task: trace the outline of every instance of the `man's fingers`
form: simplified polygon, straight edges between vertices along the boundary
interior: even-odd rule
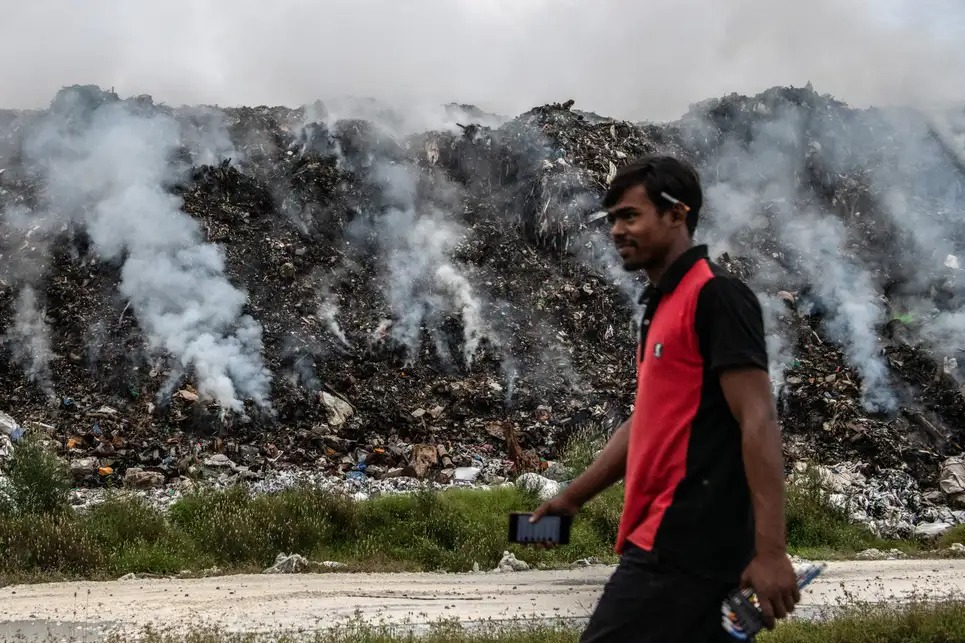
[[[787,615],[787,611],[784,602],[784,597],[782,593],[777,592],[773,596],[769,597],[768,601],[772,608],[772,614],[775,619],[784,619]]]
[[[801,594],[800,589],[795,581],[795,583],[792,588],[792,599],[795,604],[801,601]]]
[[[541,519],[546,510],[544,505],[539,506],[531,515],[528,522],[531,524],[536,522]]]
[[[758,600],[760,605],[763,623],[768,630],[773,629],[775,624],[774,611],[769,599],[758,594]]]
[[[799,599],[799,593],[796,589],[789,592],[784,592],[784,602],[786,613],[788,614],[792,613],[795,609],[796,604]]]

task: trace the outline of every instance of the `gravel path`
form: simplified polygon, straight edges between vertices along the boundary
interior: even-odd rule
[[[357,574],[243,575],[198,579],[171,579],[60,583],[14,586],[0,588],[0,640],[97,640],[109,631],[135,632],[150,624],[170,629],[212,624],[232,632],[277,632],[281,630],[315,630],[329,626],[361,610],[368,622],[388,621],[422,624],[456,616],[464,621],[559,617],[582,619],[591,611],[613,567],[598,566],[574,570],[479,574]],[[833,606],[846,596],[863,601],[906,601],[916,598],[938,599],[965,593],[965,560],[901,560],[830,563],[825,573],[806,590],[798,613],[813,616],[822,606]]]

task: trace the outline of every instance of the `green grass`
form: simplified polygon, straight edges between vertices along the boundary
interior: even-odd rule
[[[780,622],[774,631],[758,635],[759,643],[949,643],[965,641],[965,602],[948,602],[934,605],[921,604],[899,609],[863,606],[853,607],[824,622],[809,622],[797,619]],[[359,616],[330,630],[312,635],[276,633],[271,635],[270,640],[285,643],[304,641],[321,643],[577,643],[580,632],[578,628],[564,624],[488,623],[482,625],[464,626],[453,620],[435,623],[427,630],[416,634],[404,627],[393,627],[368,623]],[[148,631],[138,640],[148,643],[253,643],[267,639],[249,635],[227,634],[211,628],[195,630],[186,634]],[[114,643],[126,643],[128,637],[109,638]]]
[[[508,513],[534,509],[539,502],[535,495],[515,487],[390,495],[362,501],[308,487],[257,496],[240,486],[218,491],[200,491],[182,497],[164,514],[133,495],[115,493],[89,511],[77,514],[68,507],[69,473],[41,448],[29,443],[16,449],[17,458],[7,470],[15,493],[0,510],[0,574],[9,580],[25,578],[106,578],[129,574],[171,574],[186,570],[260,571],[271,564],[278,553],[298,553],[313,561],[334,560],[360,571],[465,571],[494,568],[507,549],[534,566],[564,566],[591,555],[615,562],[612,548],[623,498],[619,488],[609,490],[587,506],[581,519],[575,524],[570,545],[549,550],[537,550],[507,543]]]
[[[216,566],[231,571],[258,571],[270,565],[279,552],[299,553],[313,561],[335,560],[361,571],[470,571],[477,562],[483,570],[494,568],[506,549],[533,565],[560,566],[591,555],[613,559],[612,546],[619,495],[612,491],[593,502],[574,527],[571,544],[548,551],[507,544],[507,516],[511,511],[532,509],[538,502],[524,491],[508,487],[489,491],[465,490],[380,497],[369,501],[358,502],[315,489],[293,489],[270,495],[254,495],[241,488],[188,495],[173,505],[166,516],[135,498],[113,497],[84,514],[31,515],[9,514],[0,516],[0,573],[10,577],[22,573],[44,573],[70,577],[109,577],[130,573],[170,574],[185,569],[200,570]]]
[[[579,631],[566,625],[488,624],[478,625],[468,628],[453,620],[443,621],[430,625],[426,631],[418,633],[406,632],[401,628],[367,623],[359,617],[350,622],[315,635],[300,633],[290,635],[285,633],[262,636],[239,634],[225,634],[214,628],[206,628],[184,633],[170,633],[148,630],[136,639],[144,643],[256,643],[267,641],[278,643],[500,643],[575,643],[579,637]],[[122,636],[107,639],[111,643],[125,643],[131,639]]]
[[[758,637],[760,643],[959,643],[965,640],[965,602],[954,601],[935,604],[920,604],[900,609],[872,606],[855,607],[825,623],[799,620],[782,623],[772,632],[764,633]]]
[[[943,534],[939,541],[941,547],[946,548],[956,543],[965,545],[965,524],[959,524]]]
[[[506,549],[535,567],[564,567],[578,559],[594,556],[606,562],[616,562],[613,547],[623,503],[623,485],[614,486],[589,503],[574,524],[571,544],[545,551],[507,543],[508,513],[535,509],[539,502],[533,494],[511,486],[485,490],[461,489],[384,496],[362,501],[311,488],[296,488],[273,494],[253,495],[242,487],[188,494],[163,513],[134,496],[115,493],[89,511],[79,514],[68,508],[69,472],[38,444],[20,443],[5,468],[10,482],[10,498],[0,506],[0,575],[8,581],[60,578],[114,578],[128,573],[168,575],[187,570],[198,572],[216,567],[225,572],[259,571],[271,565],[279,552],[299,554],[313,561],[335,560],[359,571],[471,571],[477,563],[482,570],[493,569]],[[840,558],[869,547],[888,549],[896,546],[915,554],[918,544],[883,542],[861,526],[851,524],[843,512],[830,506],[814,475],[802,478],[789,487],[787,518],[791,552],[810,557]],[[577,455],[591,453],[602,445],[600,435],[577,435],[566,447],[579,468],[589,461]],[[962,541],[965,529],[959,527],[944,538],[943,545]]]

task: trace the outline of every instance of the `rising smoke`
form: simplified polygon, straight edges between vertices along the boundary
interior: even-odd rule
[[[684,119],[686,137],[701,154],[701,168],[706,182],[707,210],[699,234],[715,253],[743,254],[749,244],[770,264],[757,270],[751,282],[762,298],[778,290],[799,290],[811,311],[820,311],[827,334],[843,346],[846,357],[862,378],[865,407],[885,412],[895,409],[899,401],[883,355],[885,324],[901,311],[913,313],[916,336],[936,349],[965,346],[965,328],[959,316],[965,291],[954,267],[963,248],[963,168],[949,147],[930,125],[931,115],[908,109],[854,111],[805,89],[795,94],[738,100],[725,107],[713,100]],[[785,338],[771,340],[775,347],[788,345]]]
[[[27,165],[43,180],[46,200],[41,216],[51,226],[69,223],[85,229],[99,255],[106,261],[122,261],[120,291],[128,299],[152,351],[165,351],[177,360],[175,372],[189,370],[195,375],[198,391],[228,409],[242,411],[242,397],[249,397],[260,405],[267,405],[270,377],[261,360],[261,327],[243,312],[247,296],[227,282],[223,252],[218,247],[203,242],[198,223],[181,211],[181,202],[166,189],[177,179],[172,160],[179,146],[179,127],[173,119],[147,106],[120,101],[93,88],[73,88],[60,92],[47,113],[33,126],[23,142]]]
[[[757,120],[752,112],[743,114],[745,122],[733,123],[721,140],[716,141],[703,168],[705,176],[712,177],[707,186],[707,209],[701,234],[714,251],[741,254],[740,242],[749,242],[786,260],[784,266],[776,262],[757,272],[751,284],[763,300],[776,284],[782,290],[804,288],[811,299],[805,305],[816,305],[823,313],[825,332],[844,347],[845,353],[862,378],[864,405],[871,411],[893,411],[897,405],[877,330],[887,320],[874,280],[853,255],[847,243],[848,234],[837,216],[824,208],[810,186],[812,178],[805,163],[813,149],[810,138],[815,121],[805,106],[779,104],[769,119]],[[775,385],[783,379],[783,370],[790,355],[779,349],[788,344],[788,338],[779,334],[769,341],[773,350],[771,372]],[[719,129],[699,113],[686,124],[691,141],[706,141]],[[765,239],[769,237],[781,243],[779,248],[768,248]],[[772,329],[775,325],[773,301],[767,316]]]
[[[463,328],[463,363],[470,368],[482,340],[489,332],[481,314],[482,303],[469,280],[452,259],[452,254],[467,232],[456,221],[452,213],[462,208],[459,199],[446,199],[447,210],[419,197],[419,174],[417,168],[403,164],[391,164],[376,159],[369,175],[371,181],[378,187],[387,206],[384,210],[356,220],[349,233],[356,238],[371,238],[379,251],[380,260],[385,262],[382,272],[385,294],[392,315],[391,338],[403,346],[410,364],[416,360],[421,349],[423,328],[429,329],[444,359],[448,352],[440,332],[446,314],[456,313],[461,316]],[[452,197],[449,192],[442,197]]]
[[[13,324],[4,335],[3,342],[10,351],[14,361],[22,367],[30,380],[34,382],[50,397],[55,397],[51,374],[50,362],[55,356],[53,351],[49,328],[45,318],[45,311],[40,305],[35,289],[30,286],[25,286],[18,295],[14,310]]]
[[[898,406],[882,354],[882,347],[876,332],[877,327],[885,321],[884,310],[870,275],[847,256],[847,248],[844,243],[845,233],[840,222],[829,216],[818,216],[805,212],[799,212],[784,223],[789,239],[793,239],[802,256],[802,264],[819,303],[825,310],[826,329],[832,338],[843,345],[843,349],[851,364],[855,366],[862,380],[862,401],[866,408],[875,411],[894,411]]]

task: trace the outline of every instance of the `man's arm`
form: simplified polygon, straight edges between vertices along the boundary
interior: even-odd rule
[[[773,627],[774,618],[784,618],[801,598],[793,568],[786,553],[784,476],[780,433],[768,373],[754,367],[724,371],[720,377],[722,389],[733,414],[740,424],[742,436],[742,451],[746,478],[752,499],[755,524],[755,557],[744,573],[741,584],[754,587],[759,598],[766,625]]]
[[[784,479],[782,445],[777,420],[777,413],[767,372],[756,368],[725,370],[720,376],[721,386],[729,407],[741,427],[743,456],[745,472],[753,503],[756,533],[756,553],[773,553],[782,555],[786,552]]]
[[[624,477],[625,472],[632,415],[611,436],[601,453],[587,469],[555,497],[544,503],[533,512],[531,522],[538,521],[543,515],[574,514],[587,502],[601,492]]]
[[[732,277],[716,277],[705,286],[699,298],[697,328],[703,357],[718,375],[722,390],[730,410],[740,427],[743,465],[753,507],[755,527],[755,556],[742,575],[742,585],[753,587],[758,596],[766,626],[772,629],[775,618],[784,618],[800,598],[795,573],[786,552],[784,483],[781,439],[768,370],[768,361],[762,311],[758,299],[745,284]]]

